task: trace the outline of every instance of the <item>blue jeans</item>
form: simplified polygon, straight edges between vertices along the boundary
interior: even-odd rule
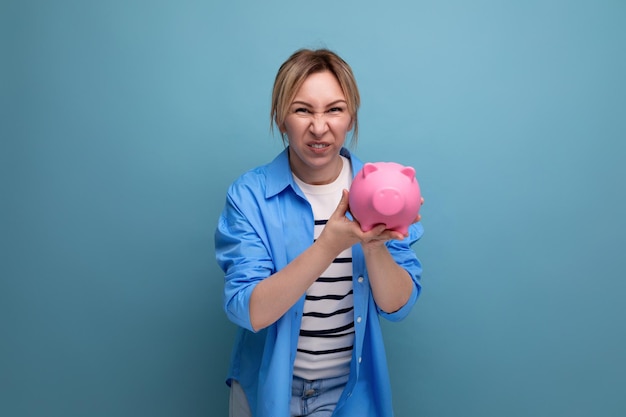
[[[292,396],[290,404],[290,417],[327,417],[331,416],[348,380],[349,374],[341,377],[309,381],[294,376],[292,387]],[[250,417],[252,414],[243,390],[237,381],[233,380],[230,392],[229,413],[229,417]]]
[[[349,377],[349,375],[338,377],[311,381],[305,380],[294,376],[292,386],[292,396],[290,406],[290,413],[292,417],[330,417],[332,414],[342,394]]]

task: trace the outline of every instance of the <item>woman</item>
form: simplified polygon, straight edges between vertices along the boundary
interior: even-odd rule
[[[271,121],[281,132],[286,148],[270,163],[245,173],[230,186],[215,236],[216,258],[225,275],[224,307],[228,317],[239,326],[227,382],[231,387],[230,415],[234,417],[333,416],[392,416],[391,393],[379,316],[395,321],[406,317],[419,295],[421,266],[410,246],[421,237],[423,230],[418,217],[405,237],[380,225],[364,233],[357,221],[349,219],[348,192],[352,178],[363,164],[343,146],[350,131],[355,142],[358,131],[357,114],[360,98],[352,70],[346,62],[332,51],[322,50],[298,50],[278,70],[272,96]]]

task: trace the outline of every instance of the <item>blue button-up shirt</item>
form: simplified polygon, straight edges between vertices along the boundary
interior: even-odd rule
[[[220,217],[215,235],[216,260],[225,273],[224,308],[229,319],[239,326],[231,361],[227,382],[238,380],[245,392],[254,417],[278,417],[289,416],[293,371],[305,295],[276,322],[263,330],[255,332],[251,325],[249,305],[251,294],[260,281],[282,269],[312,244],[314,221],[311,206],[293,179],[286,149],[270,163],[245,173],[232,184],[228,191],[225,207]],[[403,319],[415,303],[420,292],[421,265],[410,246],[422,236],[423,228],[419,222],[409,227],[409,236],[403,240],[386,242],[389,250],[396,262],[410,274],[414,284],[409,301],[398,311],[388,314],[377,307],[371,292],[363,253],[360,245],[353,246],[353,287],[355,334],[349,381],[335,411],[335,416],[383,417],[392,416],[391,391],[379,315],[394,322]],[[350,159],[353,173],[357,173],[364,164],[343,148],[341,154]]]

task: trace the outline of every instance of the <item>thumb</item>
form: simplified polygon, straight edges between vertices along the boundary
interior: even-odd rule
[[[348,209],[349,201],[349,194],[348,190],[344,189],[343,188],[341,198],[335,211],[337,213],[342,216],[345,215]]]

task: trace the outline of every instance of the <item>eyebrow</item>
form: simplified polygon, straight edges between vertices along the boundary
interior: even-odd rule
[[[346,104],[347,106],[347,101],[342,99],[339,99],[327,104],[326,107],[331,107],[337,104],[341,104],[339,103]],[[292,102],[291,105],[304,105],[309,107],[313,107],[311,104],[304,101],[297,100]]]

